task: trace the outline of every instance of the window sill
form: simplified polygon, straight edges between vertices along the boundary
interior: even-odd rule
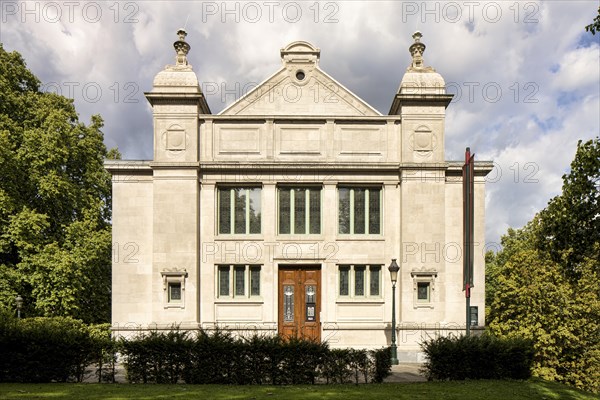
[[[336,240],[341,241],[385,241],[385,238],[381,235],[356,234],[347,234],[349,235],[342,234],[338,234],[336,238]]]
[[[230,241],[263,241],[264,239],[262,234],[217,234],[219,235],[215,236],[215,240]]]
[[[325,239],[322,234],[279,234],[275,237],[280,241],[287,241],[300,242],[304,241],[309,242],[321,241]]]
[[[179,304],[174,303],[164,304],[164,309],[184,309],[185,307],[183,303]]]
[[[416,304],[412,307],[415,309],[434,309],[434,308],[433,304],[429,303],[425,303],[421,304]]]
[[[338,297],[336,300],[336,304],[358,304],[362,303],[369,304],[383,304],[385,303],[384,299],[377,297],[379,298],[344,298]]]
[[[264,300],[262,297],[246,298],[241,298],[237,297],[239,298],[219,298],[215,299],[214,304],[264,304]]]

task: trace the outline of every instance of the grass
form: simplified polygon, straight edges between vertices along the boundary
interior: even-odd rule
[[[0,399],[73,399],[82,400],[109,399],[113,400],[128,399],[140,400],[159,399],[241,399],[255,400],[264,399],[283,399],[287,400],[302,399],[342,399],[347,400],[358,399],[363,400],[378,399],[434,400],[438,399],[451,400],[462,400],[479,399],[494,400],[545,399],[585,400],[600,399],[598,395],[577,390],[560,384],[534,379],[526,382],[512,381],[473,381],[451,382],[395,383],[357,385],[277,386],[229,386],[207,385],[158,385],[110,384],[0,384]]]

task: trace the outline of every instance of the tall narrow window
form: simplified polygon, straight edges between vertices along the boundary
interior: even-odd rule
[[[221,266],[218,268],[219,296],[229,296],[230,292],[229,287],[229,273],[230,267],[228,266]]]
[[[219,234],[256,234],[261,233],[261,188],[233,188],[225,187],[218,189],[218,230]]]
[[[354,292],[355,296],[364,296],[365,294],[365,266],[355,266],[354,270],[355,274],[355,287]]]
[[[254,266],[250,267],[250,285],[251,291],[250,295],[253,296],[260,296],[260,270],[261,270],[260,266]]]
[[[381,188],[366,188],[340,187],[338,191],[339,200],[338,215],[338,232],[341,234],[381,234]]]
[[[340,266],[339,269],[339,295],[342,296],[348,296],[349,294],[349,287],[350,267],[348,266]]]
[[[321,188],[295,188],[281,187],[279,190],[279,234],[319,234],[321,231]]]
[[[236,266],[234,267],[235,275],[235,296],[244,296],[245,294],[245,266]]]
[[[370,295],[373,296],[378,296],[380,295],[379,291],[380,285],[380,275],[381,267],[379,266],[370,266],[370,280],[369,278],[370,284]]]

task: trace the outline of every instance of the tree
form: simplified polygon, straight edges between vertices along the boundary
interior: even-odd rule
[[[586,142],[579,141],[575,157],[568,174],[563,175],[563,185],[561,194],[551,200],[546,208],[539,213],[540,224],[536,239],[536,246],[549,254],[556,263],[565,258],[563,265],[567,275],[574,279],[580,278],[579,266],[585,258],[600,259],[599,249],[595,244],[600,242],[600,140],[597,138]]]
[[[600,289],[599,276],[596,271],[598,261],[588,259],[585,264],[585,273],[575,286],[563,276],[561,267],[544,253],[531,247],[531,242],[514,242],[507,245],[510,254],[505,263],[501,264],[495,281],[501,290],[496,291],[490,308],[489,327],[494,334],[511,337],[520,337],[532,340],[535,353],[533,374],[544,379],[558,381],[596,392],[600,389],[600,334]],[[526,227],[522,233],[526,234],[530,227]]]
[[[596,32],[600,32],[600,6],[598,10],[598,15],[594,18],[593,22],[585,27],[586,31],[591,32],[594,36]]]
[[[103,142],[102,119],[95,115],[88,126],[80,123],[72,100],[56,94],[39,92],[40,82],[27,68],[20,54],[16,52],[6,52],[0,43],[0,305],[14,310],[14,298],[18,292],[24,299],[24,315],[71,316],[89,322],[109,321],[110,312],[110,289],[111,249],[110,221],[111,183],[109,174],[103,169],[103,160],[109,154]],[[119,157],[118,151],[111,150],[111,157]]]
[[[518,230],[509,229],[508,234],[502,237],[502,250],[494,255],[486,255],[486,281],[490,290],[486,297],[486,304],[489,308],[488,323],[491,331],[499,335],[524,337],[533,340],[535,351],[535,365],[533,373],[545,379],[556,380],[596,392],[600,390],[600,197],[600,144],[597,138],[584,143],[580,141],[569,173],[564,175],[562,193],[550,201],[545,209],[541,211],[524,227]]]

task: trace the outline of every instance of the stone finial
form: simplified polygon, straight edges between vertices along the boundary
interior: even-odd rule
[[[426,67],[424,63],[423,54],[426,48],[425,44],[421,42],[422,35],[420,31],[416,31],[412,36],[415,42],[409,47],[409,51],[412,57],[412,63],[408,70],[415,71],[420,71],[424,72],[429,71],[435,71],[430,67]]]
[[[192,47],[184,40],[187,35],[186,31],[183,29],[178,29],[177,33],[179,40],[173,43],[176,53],[176,66],[188,66],[187,55]]]

